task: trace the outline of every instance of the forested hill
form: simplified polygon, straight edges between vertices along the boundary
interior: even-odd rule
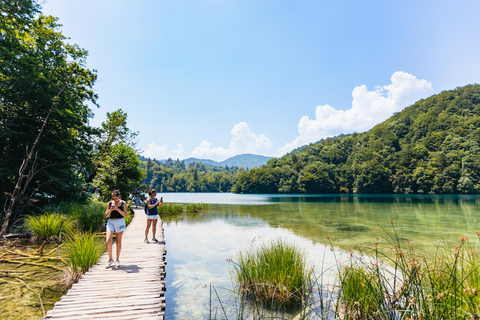
[[[186,166],[192,163],[202,163],[209,166],[217,166],[226,167],[224,166],[233,167],[243,167],[244,169],[248,169],[252,168],[259,167],[266,164],[268,160],[273,157],[269,157],[260,155],[248,154],[241,154],[229,158],[220,162],[208,159],[188,158],[182,160]],[[140,161],[146,161],[149,159],[139,155]],[[169,160],[161,160],[158,162],[166,162]]]
[[[468,85],[450,91],[446,91],[419,101],[366,132],[324,140],[277,159],[270,159],[267,165],[243,173],[231,191],[241,193],[436,193],[440,194],[461,193],[480,193],[480,85]]]

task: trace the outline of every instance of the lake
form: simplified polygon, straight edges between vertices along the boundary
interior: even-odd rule
[[[317,273],[336,265],[336,260],[346,258],[342,251],[370,246],[377,236],[383,234],[382,227],[390,232],[394,227],[401,242],[408,240],[414,243],[417,252],[428,252],[440,238],[453,243],[462,235],[476,237],[475,232],[480,229],[475,220],[480,220],[480,196],[460,195],[252,195],[210,193],[163,193],[164,201],[168,203],[207,203],[211,205],[207,212],[163,217],[167,250],[167,266],[166,319],[208,319],[211,310],[218,318],[223,317],[221,306],[217,301],[217,295],[213,294],[212,308],[210,308],[210,285],[214,286],[229,318],[234,318],[232,295],[230,291],[234,288],[231,275],[234,266],[226,260],[234,258],[239,251],[251,249],[261,243],[280,238],[294,244],[306,252],[309,264]],[[389,248],[388,243],[380,236],[380,247]],[[334,253],[330,249],[330,242],[335,248]]]

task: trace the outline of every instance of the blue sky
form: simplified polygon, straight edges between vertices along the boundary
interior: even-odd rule
[[[101,107],[95,110],[91,124],[97,126],[106,119],[106,113],[120,108],[128,113],[130,129],[139,132],[138,148],[147,156],[158,159],[195,157],[222,160],[237,154],[252,153],[273,156],[280,156],[298,146],[341,133],[365,131],[419,99],[466,84],[480,82],[480,1],[301,1],[160,0],[46,0],[43,5],[43,13],[58,17],[64,34],[77,44],[89,51],[88,67],[98,70],[98,81],[95,87]]]

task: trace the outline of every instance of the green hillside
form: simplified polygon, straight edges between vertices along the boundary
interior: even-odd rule
[[[441,194],[464,193],[480,193],[480,85],[467,85],[467,86],[444,92],[419,101],[364,133],[326,139],[294,151],[278,159],[270,159],[267,165],[249,171],[243,174],[232,190],[239,193],[436,193]]]

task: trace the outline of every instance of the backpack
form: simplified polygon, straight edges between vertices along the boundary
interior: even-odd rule
[[[146,215],[147,213],[148,215],[148,206],[146,202],[144,209]]]

